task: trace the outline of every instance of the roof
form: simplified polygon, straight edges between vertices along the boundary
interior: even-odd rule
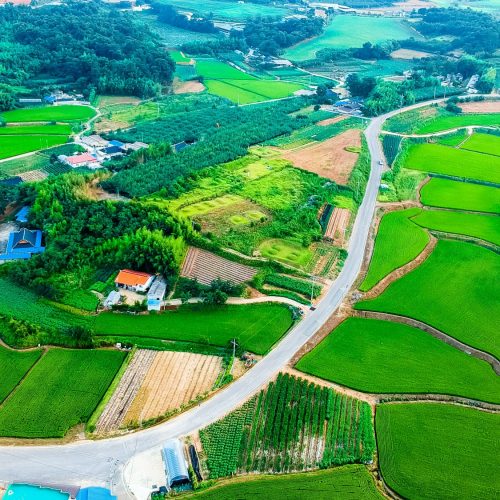
[[[39,230],[35,230],[21,229],[23,230],[12,232],[10,234],[5,253],[0,255],[0,260],[29,259],[33,253],[42,253],[46,248],[42,246],[42,232]]]
[[[123,152],[121,147],[115,146],[110,146],[106,148],[105,147],[104,152],[107,154],[115,154],[119,153],[122,154]],[[109,144],[111,144],[110,142]]]
[[[164,298],[166,290],[166,285],[165,281],[161,278],[159,277],[158,276],[152,284],[148,293],[148,299],[156,299],[161,300]]]
[[[118,498],[111,494],[110,490],[105,488],[99,487],[90,487],[86,488],[82,488],[77,495],[76,500],[115,500]]]
[[[189,480],[187,466],[180,440],[176,439],[172,439],[165,442],[162,452],[168,484],[170,486],[173,482]]]
[[[17,185],[23,182],[23,180],[21,177],[17,176],[13,176],[5,179],[1,179],[0,182],[0,184],[12,186],[15,185]]]
[[[108,143],[112,146],[116,146],[114,147],[122,148],[124,145],[125,144],[117,140],[112,140]]]
[[[87,153],[83,153],[83,154],[67,157],[66,161],[71,165],[78,165],[84,163],[92,162],[96,161],[96,157],[95,159],[91,154]]]
[[[19,248],[31,248],[36,246],[37,233],[28,229],[23,229],[13,233],[12,249]]]
[[[185,149],[189,145],[185,142],[182,142],[175,144],[174,147],[175,152],[180,152]]]
[[[30,207],[28,206],[23,206],[16,215],[16,217],[15,217],[17,221],[23,223],[27,222],[27,217],[29,213],[30,209]]]
[[[115,280],[115,283],[125,285],[131,286],[146,285],[147,283],[153,276],[147,273],[139,272],[127,269],[121,270]]]
[[[104,302],[104,306],[107,307],[118,304],[120,300],[121,294],[117,291],[111,291],[107,297]]]

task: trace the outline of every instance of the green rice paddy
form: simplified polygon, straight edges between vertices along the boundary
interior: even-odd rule
[[[230,341],[235,338],[243,349],[259,354],[265,354],[282,336],[292,325],[291,311],[286,307],[279,304],[265,303],[240,306],[184,306],[178,310],[165,312],[161,314],[132,316],[123,314],[103,313],[95,318],[94,329],[97,335],[118,335],[122,337],[130,336],[162,339],[168,341],[183,341],[224,347],[228,346]]]
[[[170,51],[169,54],[175,63],[189,63],[191,60],[191,58],[185,56],[181,51],[176,50],[174,51]]]
[[[373,253],[367,274],[359,289],[363,291],[368,291],[382,279],[396,269],[414,260],[424,249],[430,240],[428,233],[414,224],[410,218],[421,211],[417,207],[407,210],[391,212],[382,217],[377,234]]]
[[[82,422],[86,422],[100,401],[124,360],[125,353],[111,350],[80,350],[50,349],[40,360],[7,401],[0,408],[0,436],[34,438],[63,437],[69,429]]]
[[[36,125],[14,126],[0,127],[0,136],[9,135],[62,135],[69,136],[72,131],[70,125],[60,124],[62,125]]]
[[[411,169],[445,175],[454,176],[467,179],[475,179],[489,182],[500,183],[500,157],[469,151],[456,149],[446,146],[438,144],[422,143],[424,144],[413,144],[409,149],[405,167]]]
[[[449,116],[445,115],[438,116],[431,120],[427,120],[420,126],[416,128],[415,133],[420,134],[425,134],[443,131],[461,127],[474,126],[500,126],[500,114],[491,113],[489,114],[481,114],[466,113],[462,114]]]
[[[464,210],[495,213],[500,213],[500,190],[494,187],[455,181],[446,179],[433,178],[421,188],[420,196],[421,202],[425,205],[436,207]]]
[[[87,106],[69,105],[62,105],[58,106],[51,106],[32,108],[23,108],[5,112],[0,115],[6,123],[13,122],[76,122],[87,121],[95,115],[95,111],[91,108]]]
[[[388,486],[404,498],[421,499],[478,499],[495,498],[500,490],[500,414],[489,413],[470,408],[434,403],[382,404],[377,407],[376,416],[376,431],[379,454],[379,463],[382,475]]]
[[[345,15],[337,15],[321,35],[312,39],[300,43],[286,50],[284,56],[289,59],[300,61],[314,58],[317,51],[324,48],[339,48],[360,47],[366,42],[378,43],[387,40],[400,40],[412,37],[419,38],[418,33],[399,19],[384,17]]]
[[[335,329],[316,347],[299,361],[296,367],[303,372],[365,392],[379,394],[398,393],[426,393],[454,395],[496,403],[500,402],[500,379],[488,363],[468,355],[418,329],[402,324],[372,319],[348,318]]]
[[[492,251],[474,244],[458,241],[440,240],[431,255],[417,268],[392,284],[379,296],[372,300],[357,302],[355,308],[396,314],[414,318],[430,325],[467,344],[500,357],[500,348],[498,322],[492,319],[500,317],[500,282],[498,278],[500,271],[500,256]]]
[[[303,500],[305,494],[315,500],[374,500],[383,498],[376,488],[373,480],[366,468],[361,465],[347,465],[338,468],[297,474],[247,476],[224,481],[207,490],[201,490],[187,497],[204,500],[252,500],[263,497],[273,500],[279,500],[285,497],[289,500]]]
[[[474,133],[460,146],[461,149],[479,152],[496,156],[500,156],[500,137],[492,134],[488,134]]]
[[[412,221],[422,227],[437,231],[455,234],[460,234],[483,240],[500,246],[500,218],[495,215],[485,215],[451,211],[445,210],[423,210],[417,215],[411,218]]]
[[[0,135],[0,159],[8,158],[48,148],[66,143],[69,138],[65,135],[48,135],[44,136],[40,135]]]

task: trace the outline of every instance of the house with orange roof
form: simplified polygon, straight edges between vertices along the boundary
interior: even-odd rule
[[[156,276],[146,273],[132,270],[128,269],[124,269],[119,272],[115,280],[116,287],[118,287],[137,292],[146,292],[150,287],[155,277]]]

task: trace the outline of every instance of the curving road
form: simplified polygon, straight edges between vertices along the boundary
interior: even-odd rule
[[[364,198],[358,212],[349,243],[348,256],[342,271],[314,312],[310,313],[288,333],[270,353],[238,380],[199,406],[165,423],[152,428],[117,438],[95,441],[83,441],[65,445],[41,446],[0,446],[0,481],[11,482],[29,482],[37,484],[68,485],[107,484],[122,498],[129,497],[122,480],[122,473],[125,464],[136,454],[158,447],[166,439],[188,434],[218,419],[242,403],[266,384],[316,332],[338,307],[353,284],[361,268],[370,227],[375,209],[377,195],[383,169],[384,156],[378,138],[383,122],[390,117],[404,111],[428,105],[436,100],[417,104],[373,119],[365,131],[365,135],[371,155],[371,171]]]

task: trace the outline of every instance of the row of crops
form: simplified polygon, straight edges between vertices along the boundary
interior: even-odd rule
[[[274,286],[290,290],[309,297],[312,293],[313,298],[318,297],[321,293],[322,289],[321,285],[306,281],[279,274],[268,274],[264,283]]]
[[[356,462],[370,462],[375,448],[371,410],[368,404],[347,396],[335,393],[332,389],[319,386],[302,379],[286,374],[279,374],[277,380],[269,384],[268,388],[237,410],[201,431],[200,436],[206,456],[211,478],[225,477],[236,473],[255,472],[289,472]]]

